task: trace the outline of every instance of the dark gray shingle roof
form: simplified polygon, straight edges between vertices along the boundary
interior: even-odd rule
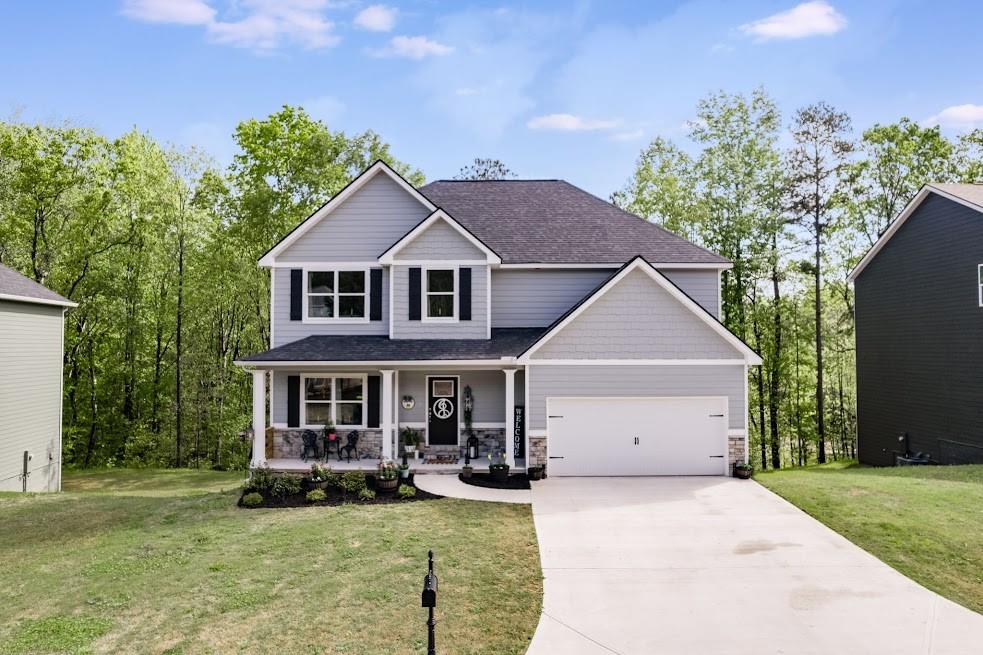
[[[492,330],[491,340],[475,339],[390,339],[386,336],[366,335],[314,335],[264,352],[239,359],[238,362],[370,361],[439,360],[485,359],[496,360],[502,357],[518,355],[531,345],[545,332],[546,328],[501,328]]]
[[[38,283],[5,266],[0,263],[0,294],[18,297],[26,302],[37,301],[45,302],[45,304],[63,304],[67,306],[75,306],[72,302]]]
[[[629,213],[562,180],[528,180],[462,181],[440,180],[423,186],[420,191],[435,204],[444,210],[502,257],[503,263],[610,263],[620,265],[639,254],[651,263],[728,263],[726,259],[635,215]]]

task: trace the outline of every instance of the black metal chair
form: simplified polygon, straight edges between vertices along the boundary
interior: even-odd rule
[[[318,457],[318,451],[317,446],[318,436],[315,431],[307,429],[302,432],[303,449],[301,456],[302,461],[307,461],[310,453],[316,460]]]
[[[354,450],[356,460],[360,460],[360,457],[357,446],[359,438],[359,434],[357,430],[353,430],[346,435],[346,444],[339,449],[345,451],[347,457],[347,461],[351,462],[351,455]],[[340,460],[340,451],[339,453],[339,462]]]

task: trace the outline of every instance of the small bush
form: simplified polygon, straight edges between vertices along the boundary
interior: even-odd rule
[[[271,495],[275,497],[284,497],[296,494],[301,491],[301,480],[295,476],[289,475],[281,475],[274,478],[270,491]]]
[[[364,501],[370,501],[376,499],[376,493],[373,489],[363,488],[359,493],[359,498]]]
[[[313,489],[306,494],[306,500],[309,502],[321,502],[325,500],[327,496],[324,490],[320,489]]]
[[[397,491],[397,495],[399,498],[406,499],[415,497],[417,491],[415,487],[408,485],[400,485]]]
[[[324,479],[327,483],[329,487],[339,488],[340,486],[341,475],[333,470],[329,467],[325,467],[324,472]]]
[[[256,492],[250,492],[243,496],[242,501],[242,505],[246,507],[256,507],[261,506],[264,500],[262,495]]]
[[[356,470],[346,472],[341,476],[340,487],[347,493],[357,494],[367,487],[365,472]]]
[[[270,495],[277,476],[267,467],[260,467],[252,470],[249,478],[243,487],[246,493],[254,492],[262,494]]]

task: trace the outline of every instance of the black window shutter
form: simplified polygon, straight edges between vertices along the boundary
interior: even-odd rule
[[[370,270],[370,321],[382,321],[382,282],[383,270],[375,268]]]
[[[380,384],[381,380],[380,376],[368,376],[367,403],[367,427],[372,428],[378,428],[380,425]]]
[[[459,319],[466,321],[472,320],[472,279],[472,268],[459,268],[459,283],[460,287],[459,296]]]
[[[421,272],[421,268],[415,267],[409,268],[408,275],[409,284],[408,297],[409,308],[408,319],[412,321],[417,321],[421,320],[421,287],[422,283]]]
[[[291,375],[287,377],[287,401],[288,405],[287,412],[287,423],[288,427],[295,428],[300,426],[300,376],[296,375]]]
[[[302,320],[302,304],[303,282],[303,269],[290,269],[290,321],[298,321]]]

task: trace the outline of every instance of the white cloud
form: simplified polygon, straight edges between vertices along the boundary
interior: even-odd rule
[[[761,41],[777,39],[796,39],[820,35],[831,35],[845,28],[847,24],[846,18],[824,0],[815,0],[802,3],[788,10],[739,26],[741,31]]]
[[[355,17],[354,22],[356,26],[370,31],[387,32],[391,31],[395,25],[397,10],[383,5],[371,5],[358,13]]]
[[[429,56],[442,56],[453,52],[454,48],[422,36],[397,36],[392,38],[389,44],[386,48],[372,52],[375,56],[384,57],[401,57],[419,60]]]
[[[963,104],[948,107],[944,109],[937,114],[925,120],[924,124],[932,126],[939,125],[952,128],[965,128],[970,129],[983,124],[983,105],[971,104]]]
[[[527,127],[531,129],[539,129],[569,131],[581,131],[608,130],[618,127],[621,122],[613,120],[607,120],[587,119],[567,113],[555,113],[535,117],[527,122]]]
[[[213,19],[216,11],[203,0],[126,0],[123,4],[122,11],[123,15],[138,20],[148,22],[175,23],[189,25],[209,24]]]
[[[271,51],[290,41],[312,50],[337,45],[340,39],[333,33],[333,23],[324,17],[324,11],[329,5],[328,0],[243,0],[231,4],[231,14],[218,19],[216,10],[203,0],[126,0],[123,9],[124,15],[142,21],[204,26],[210,39],[215,42],[262,51]]]

